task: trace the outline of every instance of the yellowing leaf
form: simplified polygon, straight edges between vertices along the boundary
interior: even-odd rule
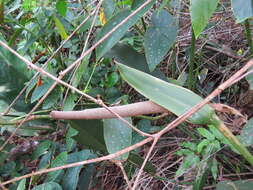
[[[106,24],[106,18],[105,13],[103,8],[101,8],[100,15],[99,14],[100,21],[102,26]]]
[[[68,34],[67,34],[63,25],[60,20],[56,17],[54,17],[55,24],[59,34],[60,34],[61,38],[65,40],[66,39],[68,38]]]

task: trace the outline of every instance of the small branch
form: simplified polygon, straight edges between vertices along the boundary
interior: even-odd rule
[[[129,117],[133,116],[149,114],[156,113],[166,113],[169,111],[164,108],[150,101],[146,101],[142,102],[125,105],[112,107],[110,107],[110,110],[116,113],[122,117]],[[89,109],[81,111],[52,111],[50,114],[51,118],[56,119],[99,119],[112,118],[116,118],[117,116],[111,112],[104,108],[95,108],[93,109]]]

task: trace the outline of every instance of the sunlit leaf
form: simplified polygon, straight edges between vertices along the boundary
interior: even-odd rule
[[[191,0],[190,3],[190,12],[192,25],[194,33],[196,37],[197,38],[207,25],[209,20],[216,8],[218,4],[218,0]]]
[[[101,25],[105,25],[106,23],[106,18],[105,13],[103,8],[101,8],[100,12],[99,17],[101,24]]]
[[[181,115],[191,108],[197,104],[202,101],[202,98],[188,89],[172,84],[166,82],[152,76],[124,65],[118,63],[120,73],[124,80],[125,80],[134,88],[140,93],[152,101],[169,110],[175,114],[179,116]],[[205,105],[205,106],[191,116],[189,119],[192,123],[199,124],[207,124],[212,122],[210,120],[215,113],[213,109],[209,105]]]
[[[66,32],[64,27],[60,20],[56,17],[54,17],[55,25],[57,29],[58,32],[62,38],[63,39],[67,39],[68,37],[68,36],[67,32]]]
[[[56,8],[58,12],[59,12],[61,16],[65,17],[66,16],[67,8],[67,4],[66,0],[58,0],[56,4]]]
[[[172,46],[174,43],[176,39],[177,32],[177,28],[176,19],[166,11],[164,10],[160,10],[162,11],[157,11],[153,13],[151,20],[151,24],[147,31],[146,31],[144,40],[145,54],[150,71],[154,71],[155,67],[160,63],[168,51]]]
[[[123,123],[124,122],[118,119],[114,118],[112,119],[105,119],[103,120],[104,126],[104,137],[107,149],[110,154],[114,153],[130,146],[132,142],[132,130],[127,124]],[[128,158],[129,152],[118,157],[117,158],[117,159],[121,160],[125,160]],[[130,123],[132,123],[131,118],[124,118]]]

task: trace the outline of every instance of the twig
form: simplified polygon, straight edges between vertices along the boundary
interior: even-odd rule
[[[132,190],[131,185],[131,184],[127,175],[123,166],[122,162],[118,160],[112,160],[112,162],[120,168],[122,172],[124,178],[127,184],[129,190]]]

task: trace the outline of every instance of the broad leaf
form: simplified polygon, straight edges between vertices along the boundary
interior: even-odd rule
[[[253,73],[250,73],[250,74],[245,77],[245,78],[249,84],[249,89],[252,90],[253,90]],[[252,67],[251,69],[253,69]]]
[[[33,188],[32,190],[62,190],[61,186],[57,183],[53,182],[48,182],[50,183],[44,183]]]
[[[164,10],[160,10],[162,11],[157,11],[153,13],[151,20],[151,25],[147,30],[145,34],[144,43],[145,53],[150,72],[154,71],[155,67],[160,63],[168,51],[172,46],[174,43],[176,39],[177,33],[177,28],[176,19],[166,11]]]
[[[103,120],[104,124],[104,137],[107,149],[110,154],[114,153],[130,146],[132,141],[132,130],[128,125],[124,123],[120,120],[115,118],[111,119],[105,119]],[[126,160],[128,157],[129,153],[126,153],[116,158],[116,159],[121,160]],[[132,123],[131,118],[124,118],[130,123]]]
[[[196,38],[197,38],[207,25],[209,20],[216,8],[218,4],[218,0],[191,0],[190,3],[190,12],[192,25]]]
[[[144,55],[137,52],[131,47],[122,43],[119,43],[113,47],[106,55],[106,57],[113,58],[115,58],[115,60],[123,64],[136,69],[150,74],[154,76],[163,80],[167,81],[167,79],[165,75],[158,69],[156,69],[152,72],[150,72],[146,59]]]
[[[253,145],[253,118],[251,118],[243,128],[241,134],[239,138],[240,138],[240,140],[244,145],[249,146]]]
[[[26,179],[22,179],[19,183],[18,188],[17,186],[17,190],[25,190],[26,186],[25,188],[26,184]]]
[[[36,87],[36,88],[33,92],[31,98],[31,103],[33,103],[38,100],[47,93],[50,87],[52,86],[53,82],[52,80],[49,80],[45,82],[40,86]]]
[[[216,186],[216,190],[252,190],[253,184],[253,182],[252,181],[244,180],[240,180],[236,181],[227,181],[219,182]]]
[[[240,23],[253,16],[253,4],[252,0],[231,0],[232,5],[232,9],[237,22]]]
[[[52,144],[53,143],[49,140],[46,140],[44,141],[38,145],[34,152],[32,154],[32,160],[38,159],[40,156],[46,153],[47,153],[48,150]]]
[[[52,161],[51,168],[61,166],[65,164],[66,164],[68,156],[67,152],[62,152]],[[62,170],[59,170],[55,171],[48,173],[48,176],[47,181],[54,181],[61,173],[62,172],[64,171]]]
[[[188,89],[172,84],[166,82],[154,77],[150,75],[118,63],[120,73],[124,80],[125,80],[134,88],[140,93],[152,101],[169,110],[175,114],[179,116],[181,115],[197,104],[202,101],[202,98]],[[192,123],[199,124],[207,124],[211,123],[211,117],[215,114],[213,109],[209,105],[205,105],[205,106],[191,116],[189,119]]]
[[[153,4],[155,2],[153,1],[150,3],[142,9],[130,19],[122,25],[114,32],[103,42],[96,48],[97,59],[99,59],[117,43],[124,35],[129,29],[131,27],[146,13]],[[109,20],[104,26],[98,35],[97,40],[98,41],[103,37],[128,16],[129,16],[134,9],[130,10],[128,9],[120,12]],[[146,2],[142,0],[141,2]]]
[[[75,190],[77,189],[77,185],[79,180],[79,174],[83,166],[76,166],[78,167],[68,168],[63,178],[63,180],[62,185],[63,189],[70,190]],[[93,156],[93,154],[88,150],[84,150],[82,151],[73,153],[68,155],[68,164],[76,162],[78,162],[86,160],[91,156]]]
[[[107,152],[104,140],[103,128],[103,124],[101,120],[69,120],[71,127],[75,129],[79,132],[78,135],[74,136],[73,138],[79,143],[85,146],[86,147],[99,151]]]

